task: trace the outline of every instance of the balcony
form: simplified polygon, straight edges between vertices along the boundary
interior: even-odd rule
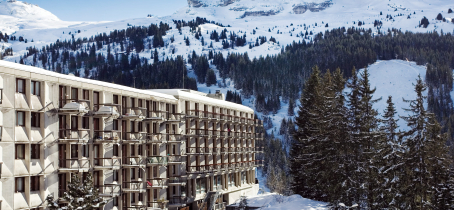
[[[112,157],[108,158],[93,158],[94,162],[94,169],[101,170],[119,170],[121,167],[121,157]]]
[[[188,118],[193,119],[197,119],[201,117],[202,111],[198,110],[189,110],[191,111],[187,111],[185,117]]]
[[[170,179],[169,177],[168,184],[170,186],[185,186],[186,184],[186,179],[178,177],[171,177]]]
[[[167,165],[168,161],[168,157],[156,156],[151,156],[147,158],[147,165],[151,166],[160,165]]]
[[[144,205],[131,205],[129,206],[125,206],[124,205],[123,210],[147,210],[147,207]]]
[[[123,111],[123,115],[120,117],[123,119],[127,119],[137,121],[141,121],[145,119],[146,117],[144,113],[146,112],[146,108],[138,107],[127,107],[126,110]]]
[[[89,110],[88,106],[84,106],[84,104],[77,102],[72,102],[64,104],[64,106],[58,110],[58,113],[62,115],[84,115],[88,113],[89,111]],[[61,100],[60,103],[61,104],[65,103],[67,101],[65,100]],[[68,100],[70,100],[69,98]]]
[[[183,113],[167,113],[166,120],[167,118],[166,122],[172,123],[183,122],[185,119],[185,114]]]
[[[165,135],[168,143],[181,143],[183,140],[183,135],[178,133],[166,133]]]
[[[88,142],[90,138],[89,131],[90,130],[82,129],[60,129],[59,132],[59,137],[58,141],[60,142],[64,142],[79,143],[83,144]]]
[[[88,172],[91,167],[90,160],[86,159],[80,159],[75,158],[71,159],[60,159],[59,162],[59,171],[62,172]]]
[[[117,119],[120,115],[117,110],[118,110],[118,108],[112,105],[107,105],[107,104],[99,108],[96,108],[97,111],[93,112],[93,115],[97,117],[106,117],[110,119]],[[102,104],[99,104],[95,106],[98,107]]]
[[[137,193],[146,192],[145,186],[145,182],[143,181],[132,181],[128,182],[123,182],[122,185],[122,191],[124,192],[131,193],[135,192]]]
[[[186,132],[186,136],[197,137],[208,136],[208,130],[202,129],[187,129]]]
[[[151,133],[147,134],[148,138],[147,143],[166,143],[168,140],[167,135],[163,133]]]
[[[146,165],[146,158],[144,157],[138,156],[136,157],[123,157],[123,161],[122,166],[125,167],[130,168],[137,167],[144,168]]]
[[[152,121],[161,122],[166,120],[166,116],[167,112],[163,111],[147,111],[147,115],[145,119],[143,120],[146,121]]]
[[[122,139],[123,143],[134,143],[141,144],[147,141],[148,137],[147,139],[148,136],[146,132],[123,132],[123,137]]]
[[[191,155],[198,155],[211,154],[210,152],[209,154],[209,150],[208,152],[205,147],[187,147],[187,149],[186,154]]]
[[[163,200],[158,200],[147,202],[147,206],[148,208],[146,209],[151,210],[164,210],[168,208],[168,205],[169,201],[167,200],[161,199]]]
[[[214,165],[201,165],[197,166],[187,166],[187,173],[190,174],[207,173],[211,173],[216,172],[216,167],[215,169]]]
[[[96,142],[103,143],[118,143],[122,140],[120,139],[121,135],[121,131],[107,130],[98,130],[94,131],[94,136],[93,140]]]
[[[173,207],[181,207],[186,206],[187,200],[188,200],[186,196],[174,196],[169,199],[169,205]]]
[[[121,193],[121,185],[117,184],[107,184],[103,185],[100,185],[94,186],[99,189],[99,196],[104,197],[116,197],[120,195]]]
[[[184,158],[181,156],[169,156],[168,159],[168,163],[169,165],[174,164],[182,164],[184,162]]]
[[[147,179],[147,188],[150,189],[157,189],[155,188],[162,189],[167,188],[167,178],[153,178],[151,179]]]

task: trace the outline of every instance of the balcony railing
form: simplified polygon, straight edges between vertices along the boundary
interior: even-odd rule
[[[152,156],[147,158],[147,164],[150,165],[166,165],[168,162],[168,157]]]
[[[97,187],[99,190],[99,195],[105,197],[112,197],[119,196],[121,192],[121,185],[117,184],[107,184],[103,185],[98,185],[94,187]]]
[[[121,166],[121,157],[112,157],[108,158],[93,158],[94,162],[94,167],[96,168],[103,169],[107,169],[120,168]]]
[[[167,117],[167,112],[163,111],[147,111],[147,114],[145,119],[143,120],[150,121],[164,121]]]
[[[183,163],[184,160],[182,156],[169,156],[168,159],[168,163],[171,164],[179,164]]]
[[[145,210],[148,208],[144,205],[131,205],[129,206],[125,206],[124,205],[123,210]]]
[[[139,156],[137,157],[123,157],[123,166],[138,167],[144,167],[146,163],[146,158],[144,157]]]
[[[59,169],[62,170],[87,170],[90,168],[91,168],[90,160],[86,159],[82,159],[74,158],[72,159],[60,159],[59,162]]]
[[[128,182],[123,182],[122,185],[122,190],[125,191],[129,192],[136,191],[145,191],[144,186],[145,188],[145,182],[143,181],[132,181]]]
[[[147,202],[147,207],[154,209],[167,209],[168,207],[168,205],[169,201],[167,200],[157,200],[153,201]]]
[[[145,132],[123,132],[123,136],[122,140],[125,142],[142,142],[147,140],[147,133]]]
[[[169,199],[169,204],[171,205],[186,204],[188,199],[187,198],[186,196],[174,196]]]
[[[168,141],[167,135],[166,135],[162,133],[150,133],[149,132],[148,137],[147,143],[164,143]]]
[[[94,132],[94,136],[93,140],[97,141],[112,142],[120,141],[121,133],[121,131],[116,131],[112,130],[106,131],[108,130],[100,131],[102,130],[97,130],[95,131]]]
[[[59,132],[59,141],[61,142],[72,141],[81,142],[85,142],[89,140],[90,138],[89,130],[81,129],[60,129]]]
[[[167,185],[167,179],[147,179],[147,188],[161,188],[161,189],[166,187]]]
[[[168,184],[171,185],[186,185],[186,179],[181,178],[177,177],[171,177],[170,179],[169,177]]]
[[[167,114],[166,118],[168,122],[180,122],[185,120],[185,114],[181,113],[167,113]]]

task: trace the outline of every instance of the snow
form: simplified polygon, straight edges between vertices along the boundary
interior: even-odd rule
[[[273,193],[266,193],[261,195],[253,196],[247,196],[247,202],[248,206],[255,207],[261,207],[260,210],[327,210],[327,203],[319,202],[304,198],[299,195],[284,196]],[[240,201],[236,201],[237,205]]]
[[[403,102],[402,99],[411,100],[415,99],[416,95],[413,84],[415,84],[419,74],[424,81],[426,70],[425,66],[416,65],[416,63],[399,60],[392,60],[388,61],[378,61],[367,68],[370,74],[370,84],[372,88],[376,87],[376,91],[374,95],[374,99],[383,98],[373,106],[378,111],[380,115],[383,115],[387,106],[386,101],[389,95],[391,95],[397,111],[397,116],[406,116],[409,114],[402,108],[408,108],[410,104]],[[408,127],[403,119],[399,119],[398,124],[400,130],[408,130]],[[360,69],[358,73],[361,73],[364,69]],[[427,96],[427,90],[423,93]],[[427,100],[425,104],[427,106]]]

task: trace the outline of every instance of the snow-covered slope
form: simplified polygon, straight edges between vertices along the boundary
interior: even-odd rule
[[[301,197],[300,195],[284,196],[273,193],[266,193],[264,194],[260,194],[256,196],[247,196],[247,202],[248,206],[255,207],[262,207],[259,209],[266,210],[327,210],[328,208],[326,203],[315,201]],[[236,202],[239,203],[239,201]]]
[[[36,5],[30,4],[25,2],[19,1],[3,0],[5,1],[0,1],[0,32],[10,34],[20,30],[57,28],[66,27],[70,25],[74,24],[74,22],[61,21],[59,18],[50,12]]]

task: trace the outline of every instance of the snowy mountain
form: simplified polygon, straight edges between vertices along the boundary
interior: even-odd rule
[[[11,34],[17,31],[24,30],[37,29],[41,29],[58,28],[67,27],[72,24],[74,24],[74,22],[61,21],[59,18],[50,12],[36,5],[30,4],[25,2],[12,0],[5,0],[0,2],[0,31],[4,33]]]

